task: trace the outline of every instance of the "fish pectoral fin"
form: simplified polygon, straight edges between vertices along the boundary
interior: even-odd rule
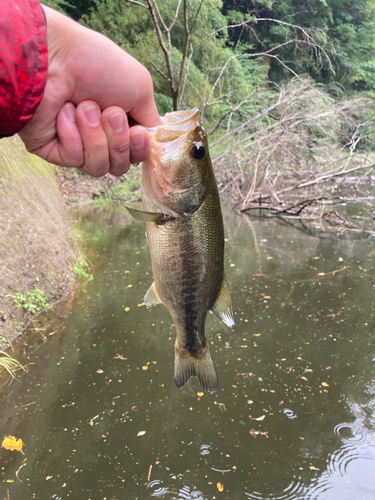
[[[211,393],[216,392],[219,386],[218,376],[208,349],[207,347],[199,356],[193,356],[187,353],[180,353],[176,346],[175,351],[174,380],[177,388],[182,388],[191,377],[196,376],[201,387],[205,390]]]
[[[144,302],[146,306],[150,306],[162,303],[155,288],[155,284],[154,281],[146,293],[144,297]]]
[[[216,301],[211,310],[226,326],[231,327],[235,324],[233,311],[231,303],[231,299],[228,284],[224,275],[222,286],[218,297]]]
[[[155,213],[143,211],[125,206],[125,207],[130,213],[133,217],[134,219],[145,222],[152,222],[159,223],[164,222],[170,219],[171,218],[169,215],[161,213]]]

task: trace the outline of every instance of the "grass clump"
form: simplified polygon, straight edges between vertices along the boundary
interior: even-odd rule
[[[91,280],[93,279],[93,275],[91,273],[87,272],[93,268],[92,264],[82,255],[80,255],[76,260],[74,264],[74,273],[77,278],[82,278],[86,280]]]
[[[30,291],[25,294],[17,293],[8,296],[14,299],[14,306],[23,308],[25,312],[32,314],[38,313],[46,309],[49,305],[47,298],[43,291],[36,287],[33,291]]]
[[[4,369],[13,377],[11,378],[15,378],[14,371],[16,370],[21,369],[25,371],[25,367],[20,363],[9,355],[9,354],[4,351],[0,351],[0,369]]]

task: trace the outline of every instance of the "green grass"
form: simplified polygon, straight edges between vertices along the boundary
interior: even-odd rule
[[[139,170],[125,176],[121,177],[120,182],[116,185],[106,190],[106,192],[101,196],[93,199],[91,203],[94,207],[102,207],[111,203],[121,203],[141,196],[141,176]]]
[[[37,288],[32,291],[27,292],[26,294],[16,293],[12,295],[7,295],[12,298],[13,298],[15,307],[23,307],[24,311],[31,314],[35,314],[44,310],[49,306],[47,298],[44,293],[44,292]]]
[[[80,255],[76,260],[74,264],[74,273],[77,278],[83,278],[87,280],[91,280],[93,279],[93,275],[87,271],[91,270],[93,266],[91,264],[83,255]]]
[[[9,354],[4,351],[0,351],[0,369],[2,368],[6,370],[12,377],[13,378],[15,378],[14,371],[20,369],[24,370],[25,372],[25,367],[20,363],[9,355]]]

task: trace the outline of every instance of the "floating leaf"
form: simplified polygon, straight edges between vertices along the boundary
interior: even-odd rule
[[[3,438],[2,447],[8,450],[15,451],[22,451],[23,443],[21,438],[17,440],[15,436],[7,436]]]
[[[251,420],[262,421],[265,419],[265,415],[263,415],[257,418],[254,418]]]
[[[197,396],[201,397],[205,395],[204,394],[203,392],[199,392],[198,391]]]
[[[95,372],[99,374],[101,374],[105,372],[101,369],[99,369]]]
[[[266,295],[262,298],[267,299],[271,299],[271,296],[267,295]]]
[[[145,366],[142,366],[142,368],[144,371],[148,370],[149,367],[147,365],[143,365]]]
[[[129,308],[131,307],[127,306],[123,309],[127,312],[131,309]]]
[[[322,385],[324,387],[329,387],[329,384],[326,382],[322,382],[321,386]]]
[[[216,483],[217,488],[219,492],[222,492],[224,489],[224,485],[222,483],[218,482],[219,483]]]
[[[137,435],[138,436],[136,437],[141,436],[145,435],[146,431],[139,431]]]

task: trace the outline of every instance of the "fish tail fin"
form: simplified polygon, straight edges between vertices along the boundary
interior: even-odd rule
[[[184,385],[191,377],[196,376],[201,387],[205,390],[212,393],[217,391],[219,384],[218,378],[214,364],[208,349],[206,348],[197,356],[193,356],[190,354],[184,353],[180,353],[176,347],[175,353],[174,380],[178,388],[182,388]]]

